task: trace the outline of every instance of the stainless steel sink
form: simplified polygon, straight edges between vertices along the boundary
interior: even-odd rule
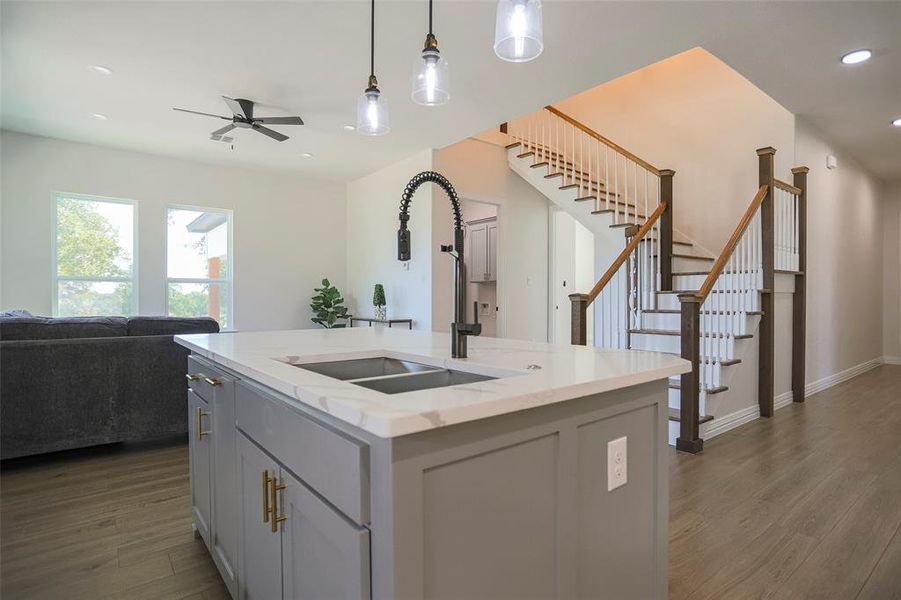
[[[444,370],[427,371],[412,374],[353,381],[354,384],[386,394],[394,394],[466,384],[496,379],[496,377],[485,376],[467,372],[446,369]]]
[[[294,366],[343,381],[402,374],[423,371],[431,371],[439,368],[428,365],[386,357],[369,358],[326,362],[302,364],[295,364]]]
[[[368,358],[314,363],[290,363],[294,366],[332,378],[344,381],[386,394],[395,394],[479,382],[498,378],[462,371],[442,368],[415,362],[385,357]]]

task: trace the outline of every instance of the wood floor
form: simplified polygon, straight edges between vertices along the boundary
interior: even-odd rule
[[[673,599],[737,599],[746,598],[901,599],[901,366],[884,366],[778,412],[773,419],[756,421],[709,441],[701,456],[671,453],[671,499],[670,594]],[[222,599],[229,598],[201,541],[193,537],[190,526],[186,444],[171,443],[134,447],[117,446],[4,463],[0,484],[0,591],[3,600],[34,599]]]

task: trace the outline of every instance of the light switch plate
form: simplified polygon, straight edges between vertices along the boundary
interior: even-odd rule
[[[622,437],[608,442],[607,453],[607,464],[608,492],[627,484],[627,437]]]

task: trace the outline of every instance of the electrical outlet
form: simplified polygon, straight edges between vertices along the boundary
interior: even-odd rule
[[[608,442],[607,455],[607,468],[608,492],[627,484],[627,437],[622,437]]]

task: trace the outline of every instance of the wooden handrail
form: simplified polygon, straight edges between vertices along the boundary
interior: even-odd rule
[[[795,186],[774,178],[774,186],[792,194],[797,195],[801,195],[803,191],[801,188]]]
[[[768,191],[768,185],[761,185],[758,191],[752,200],[746,212],[719,256],[714,263],[709,274],[697,294],[703,302],[710,293],[715,285],[716,281],[735,249],[741,237],[751,222],[755,214],[767,195]]]
[[[613,277],[632,252],[661,216],[667,209],[667,204],[661,202],[639,229],[635,235],[613,262],[612,264],[591,290],[588,295],[588,304],[592,303]]]
[[[596,132],[584,124],[564,113],[549,104],[545,109],[583,131],[585,133],[630,159],[644,168],[660,177],[660,170],[636,155]]]

